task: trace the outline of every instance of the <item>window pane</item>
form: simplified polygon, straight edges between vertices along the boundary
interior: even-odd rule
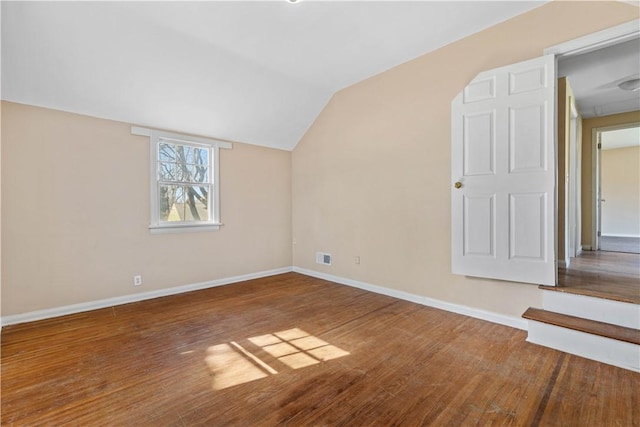
[[[210,190],[210,185],[201,186],[166,185],[161,185],[159,198],[160,204],[160,221],[180,222],[185,221],[209,221],[208,203]]]
[[[198,164],[196,165],[208,166],[209,162],[208,156],[209,152],[209,150],[208,149],[200,148],[194,148],[194,159],[193,163]]]
[[[159,179],[162,181],[176,181],[176,176],[175,163],[169,163],[159,162],[158,165]]]
[[[158,169],[160,172],[160,180],[163,181],[188,182],[202,182],[209,183],[209,170],[206,166],[185,164],[186,163],[164,163],[160,162],[158,165]]]
[[[177,145],[177,161],[184,163],[193,163],[193,152],[194,148],[189,146],[181,145]]]
[[[175,160],[175,147],[173,144],[163,143],[159,143],[158,157],[159,161],[163,162],[168,161],[170,162]]]
[[[210,149],[174,143],[172,144],[161,142],[159,145],[159,159],[158,168],[160,181],[172,181],[178,183],[209,183],[209,163]]]
[[[183,182],[187,181],[186,176],[187,178],[188,173],[185,173],[185,165],[183,164],[176,164],[176,170],[175,181],[178,182]]]
[[[208,183],[209,181],[209,174],[208,167],[205,165],[193,165],[189,167],[191,167],[193,172],[193,182],[199,182]]]

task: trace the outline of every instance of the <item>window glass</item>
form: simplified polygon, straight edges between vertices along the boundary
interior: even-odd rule
[[[209,166],[211,153],[210,149],[187,144],[161,140],[158,145],[158,162],[159,220],[163,222],[178,222],[211,221],[210,197],[211,191],[211,175]]]

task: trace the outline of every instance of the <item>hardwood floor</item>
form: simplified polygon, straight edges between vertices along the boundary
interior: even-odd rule
[[[640,255],[636,254],[598,251],[585,251],[579,256],[571,259],[570,268],[558,268],[558,287],[550,287],[554,290],[593,296],[640,304]],[[541,288],[547,289],[548,287],[541,286]]]
[[[523,426],[640,426],[640,374],[527,343],[522,331],[289,272],[283,275],[63,317],[3,328],[1,348],[1,422],[3,426],[71,425],[78,426],[217,426],[332,425],[341,426],[496,425]]]

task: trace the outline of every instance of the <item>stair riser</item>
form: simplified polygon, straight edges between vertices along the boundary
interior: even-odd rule
[[[640,306],[635,304],[562,292],[552,291],[543,291],[543,308],[549,311],[608,323],[632,328],[636,329],[640,329]]]
[[[586,333],[535,321],[529,320],[528,335],[527,341],[533,343],[615,366],[631,370],[640,373],[640,346],[638,345]]]

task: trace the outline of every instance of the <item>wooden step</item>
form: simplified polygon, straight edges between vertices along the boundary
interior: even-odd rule
[[[599,321],[591,320],[534,308],[528,308],[522,316],[526,319],[553,325],[608,338],[633,344],[640,345],[640,330],[611,324]]]
[[[601,280],[597,278],[593,283],[585,281],[578,282],[569,286],[565,283],[562,283],[557,286],[550,286],[542,285],[538,286],[541,290],[566,293],[593,297],[635,304],[640,304],[640,284],[637,280],[629,283],[619,283],[615,285],[611,285],[607,283],[603,284]]]

